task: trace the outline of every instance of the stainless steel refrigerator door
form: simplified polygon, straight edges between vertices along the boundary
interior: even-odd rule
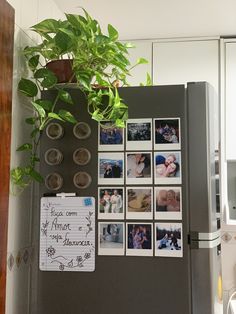
[[[206,82],[196,82],[187,84],[188,118],[188,173],[189,191],[188,189],[189,203],[190,235],[191,239],[210,240],[217,238],[219,235],[219,222],[216,216],[216,198],[215,175],[214,126],[214,105],[212,96],[214,92],[213,88]]]
[[[220,238],[210,241],[192,241],[191,246],[191,259],[192,303],[192,314],[223,314],[223,308],[221,280],[221,261],[220,242]]]

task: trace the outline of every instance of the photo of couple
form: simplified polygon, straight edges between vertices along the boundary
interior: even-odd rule
[[[181,182],[181,159],[180,152],[164,152],[160,154],[155,152],[154,156],[155,168],[155,184],[166,184],[167,182],[171,184],[180,184]]]
[[[155,207],[155,218],[158,219],[178,219],[178,220],[182,218],[182,204],[181,187],[170,187],[160,188],[156,187],[155,190],[155,198],[156,202]]]
[[[152,225],[150,224],[137,224],[127,223],[127,255],[153,255],[152,250]]]
[[[116,184],[114,183],[122,184],[124,181],[123,177],[124,157],[122,153],[99,153],[98,158],[98,163],[99,167],[98,168],[99,172],[98,177],[98,182],[99,184],[103,184],[108,182],[112,184],[112,183]]]
[[[99,125],[98,136],[99,136],[98,140],[98,144],[99,150],[103,151],[107,150],[111,151],[118,150],[123,150],[124,146],[124,140],[123,135],[124,133],[122,128],[119,128],[115,126],[110,122],[106,121],[105,123],[104,121]]]
[[[127,183],[131,183],[138,184],[138,182],[147,183],[152,183],[151,158],[151,153],[143,153],[139,152],[141,153],[127,153],[126,155],[127,161],[126,166],[127,175],[126,177]]]
[[[173,119],[156,119],[154,120],[155,140],[154,149],[171,149],[175,150],[176,149],[180,149],[180,120],[179,118],[175,118]]]
[[[98,192],[99,200],[99,209],[98,218],[105,219],[125,218],[124,217],[123,194],[123,188],[112,188],[108,187],[110,188],[99,188]]]
[[[156,234],[155,255],[158,256],[169,256],[182,257],[183,254],[182,249],[182,224],[178,223],[171,223],[167,224],[163,223],[157,223],[156,225],[155,223]]]

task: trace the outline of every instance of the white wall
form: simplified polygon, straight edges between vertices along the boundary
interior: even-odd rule
[[[32,213],[31,202],[31,189],[29,188],[24,193],[19,196],[10,195],[9,205],[8,246],[7,287],[6,314],[31,314],[29,310],[30,292],[30,277],[32,265],[34,261],[34,251],[31,240],[31,217]],[[15,10],[14,56],[13,77],[13,92],[12,115],[12,132],[11,155],[11,168],[20,165],[23,161],[24,156],[20,153],[16,153],[16,148],[27,140],[27,129],[24,120],[26,116],[30,115],[30,110],[25,101],[17,92],[17,85],[21,75],[25,72],[24,60],[21,51],[23,47],[34,43],[38,40],[37,35],[28,30],[29,27],[46,18],[59,18],[63,15],[53,0],[8,0]],[[11,265],[11,259],[14,263]]]

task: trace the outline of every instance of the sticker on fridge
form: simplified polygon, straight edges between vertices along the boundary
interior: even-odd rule
[[[182,236],[183,238],[182,231],[182,224],[180,223],[172,222],[170,223],[155,223],[155,256],[170,257],[183,257],[183,243]]]

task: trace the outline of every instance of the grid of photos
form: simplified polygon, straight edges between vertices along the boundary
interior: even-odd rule
[[[169,257],[183,257],[182,204],[182,173],[181,150],[181,122],[179,117],[171,118],[142,119],[128,119],[126,129],[117,128],[109,122],[102,122],[98,134],[98,185],[98,220],[98,255],[106,255],[146,256]]]

